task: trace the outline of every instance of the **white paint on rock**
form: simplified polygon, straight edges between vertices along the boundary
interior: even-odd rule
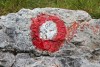
[[[51,40],[56,36],[57,32],[57,30],[56,23],[55,23],[52,21],[47,21],[40,26],[40,38],[46,40]]]

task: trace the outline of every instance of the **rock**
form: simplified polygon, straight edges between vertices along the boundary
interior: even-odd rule
[[[30,33],[29,29],[28,28],[29,25],[26,23],[30,23],[30,19],[20,18],[22,17],[17,14],[17,13],[15,14],[9,14],[4,18],[2,20],[2,17],[0,21],[1,23],[0,24],[4,26],[5,28],[3,32],[3,34],[4,34],[9,37],[7,38],[12,41],[9,42],[8,40],[8,43],[12,43],[15,45],[10,45],[11,47],[15,49],[16,48],[18,50],[31,50],[33,47],[31,43],[31,39],[29,38],[29,34],[26,33]],[[5,45],[4,47],[6,47]],[[23,26],[20,26],[21,25]],[[24,34],[25,33],[27,34]]]
[[[60,61],[56,58],[46,57],[38,57],[40,58],[35,58],[37,59],[35,63],[27,66],[28,67],[54,67],[59,66],[57,67],[62,67],[62,65]]]
[[[82,63],[81,58],[74,58],[66,57],[62,57],[64,58],[60,58],[61,63],[62,61],[63,67],[81,67]]]
[[[26,50],[31,51],[29,50],[34,50],[34,46],[32,46],[30,34],[30,28],[31,22],[31,18],[35,17],[39,14],[42,13],[53,14],[58,15],[65,23],[66,21],[66,25],[68,25],[73,22],[79,19],[80,20],[82,20],[87,21],[91,19],[91,16],[87,13],[84,11],[80,11],[70,10],[55,8],[37,8],[32,10],[28,9],[22,9],[17,13],[11,13],[6,16],[1,16],[0,23],[0,24],[4,26],[5,28],[4,32],[1,32],[4,34],[9,37],[7,38],[12,41],[12,42],[8,42],[8,43],[12,43],[13,42],[13,44],[14,45],[10,45],[11,47],[15,49],[16,48],[18,50]],[[8,45],[3,45],[3,47],[5,47]],[[6,38],[8,37],[4,37]]]
[[[15,61],[15,56],[12,54],[8,52],[0,52],[0,67],[11,67]]]
[[[12,67],[28,67],[26,66],[34,63],[35,63],[35,60],[33,58],[32,59],[28,53],[20,53],[16,55],[16,60]]]
[[[50,57],[38,57],[34,58],[36,57],[32,58],[28,53],[21,53],[16,55],[16,60],[13,66],[14,67],[47,67],[47,66],[51,67],[55,67],[57,64],[59,67],[63,67],[60,65],[62,65],[60,61],[58,59]],[[48,62],[48,63],[47,64],[47,62]]]
[[[0,67],[58,67],[56,66],[61,67],[100,67],[100,54],[99,50],[100,46],[100,19],[92,19],[90,15],[86,12],[81,10],[71,10],[56,8],[36,8],[32,10],[28,9],[22,9],[16,13],[9,13],[8,15],[0,17],[0,52]],[[54,53],[50,53],[37,50],[31,40],[30,32],[30,26],[32,21],[31,18],[33,18],[38,17],[36,16],[42,13],[45,14],[54,15],[58,17],[62,20],[63,20],[67,28],[68,26],[68,28],[74,23],[72,22],[76,22],[80,25],[79,26],[75,32],[74,36],[73,37],[70,41],[66,41],[64,42],[62,47],[58,51]],[[57,30],[55,27],[55,24],[50,23],[53,28],[55,30],[51,33],[48,31],[49,32],[45,35],[49,35],[47,39],[52,39],[52,37],[56,34]],[[45,33],[44,28],[42,28],[40,29],[43,33],[41,33],[41,38],[44,38],[45,40],[44,33]],[[48,28],[53,29],[49,27],[48,27]],[[45,30],[47,30],[46,28]],[[51,35],[49,34],[53,34]],[[31,55],[32,53],[32,57]]]

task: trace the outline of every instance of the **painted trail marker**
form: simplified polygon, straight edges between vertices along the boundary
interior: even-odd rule
[[[30,28],[31,30],[31,37],[33,38],[32,41],[33,43],[36,47],[37,48],[41,50],[53,52],[57,51],[60,47],[61,45],[62,47],[62,44],[66,37],[66,35],[68,32],[68,31],[65,25],[64,26],[64,22],[57,17],[55,16],[43,14],[40,15],[39,14],[36,18],[32,18],[32,23]]]
[[[100,19],[93,19],[86,11],[78,10],[72,10],[57,8],[36,8],[32,10],[28,9],[22,9],[16,13],[10,13],[4,16],[0,16],[0,66],[7,67],[25,67],[29,66],[31,67],[35,66],[44,67],[59,67],[66,67],[64,66],[71,67],[100,67]],[[39,49],[39,53],[38,51]],[[34,54],[34,58],[33,56]]]

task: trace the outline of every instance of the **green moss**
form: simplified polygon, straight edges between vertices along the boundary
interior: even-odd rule
[[[27,8],[31,9],[39,7],[41,8],[42,7],[55,7],[69,9],[71,9],[78,10],[76,9],[80,10],[84,10],[91,14],[92,17],[95,18],[100,18],[100,0],[0,0],[0,15],[2,15],[13,12],[17,12],[18,11],[22,8]]]

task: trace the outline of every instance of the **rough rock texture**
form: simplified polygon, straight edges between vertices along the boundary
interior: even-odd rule
[[[100,26],[100,22],[100,19],[92,19],[90,15],[86,12],[81,10],[71,10],[56,8],[36,8],[32,10],[28,9],[22,9],[16,13],[11,13],[5,16],[1,16],[0,19],[0,67],[100,67],[100,27],[99,28],[97,31],[93,30],[96,25]],[[48,54],[49,53],[39,51],[35,49],[35,46],[33,46],[31,41],[30,32],[31,18],[33,18],[40,14],[41,13],[49,14],[51,15],[55,15],[57,16],[64,21],[67,27],[70,27],[73,22],[75,21],[79,23],[80,25],[80,26],[77,30],[77,32],[71,41],[68,43],[65,42],[63,47],[60,48],[60,50],[54,53]],[[85,24],[87,23],[90,25],[83,28],[85,29],[80,28]]]
[[[0,67],[4,67],[2,66],[7,67],[11,67],[15,61],[15,57],[12,53],[6,52],[0,52]]]

